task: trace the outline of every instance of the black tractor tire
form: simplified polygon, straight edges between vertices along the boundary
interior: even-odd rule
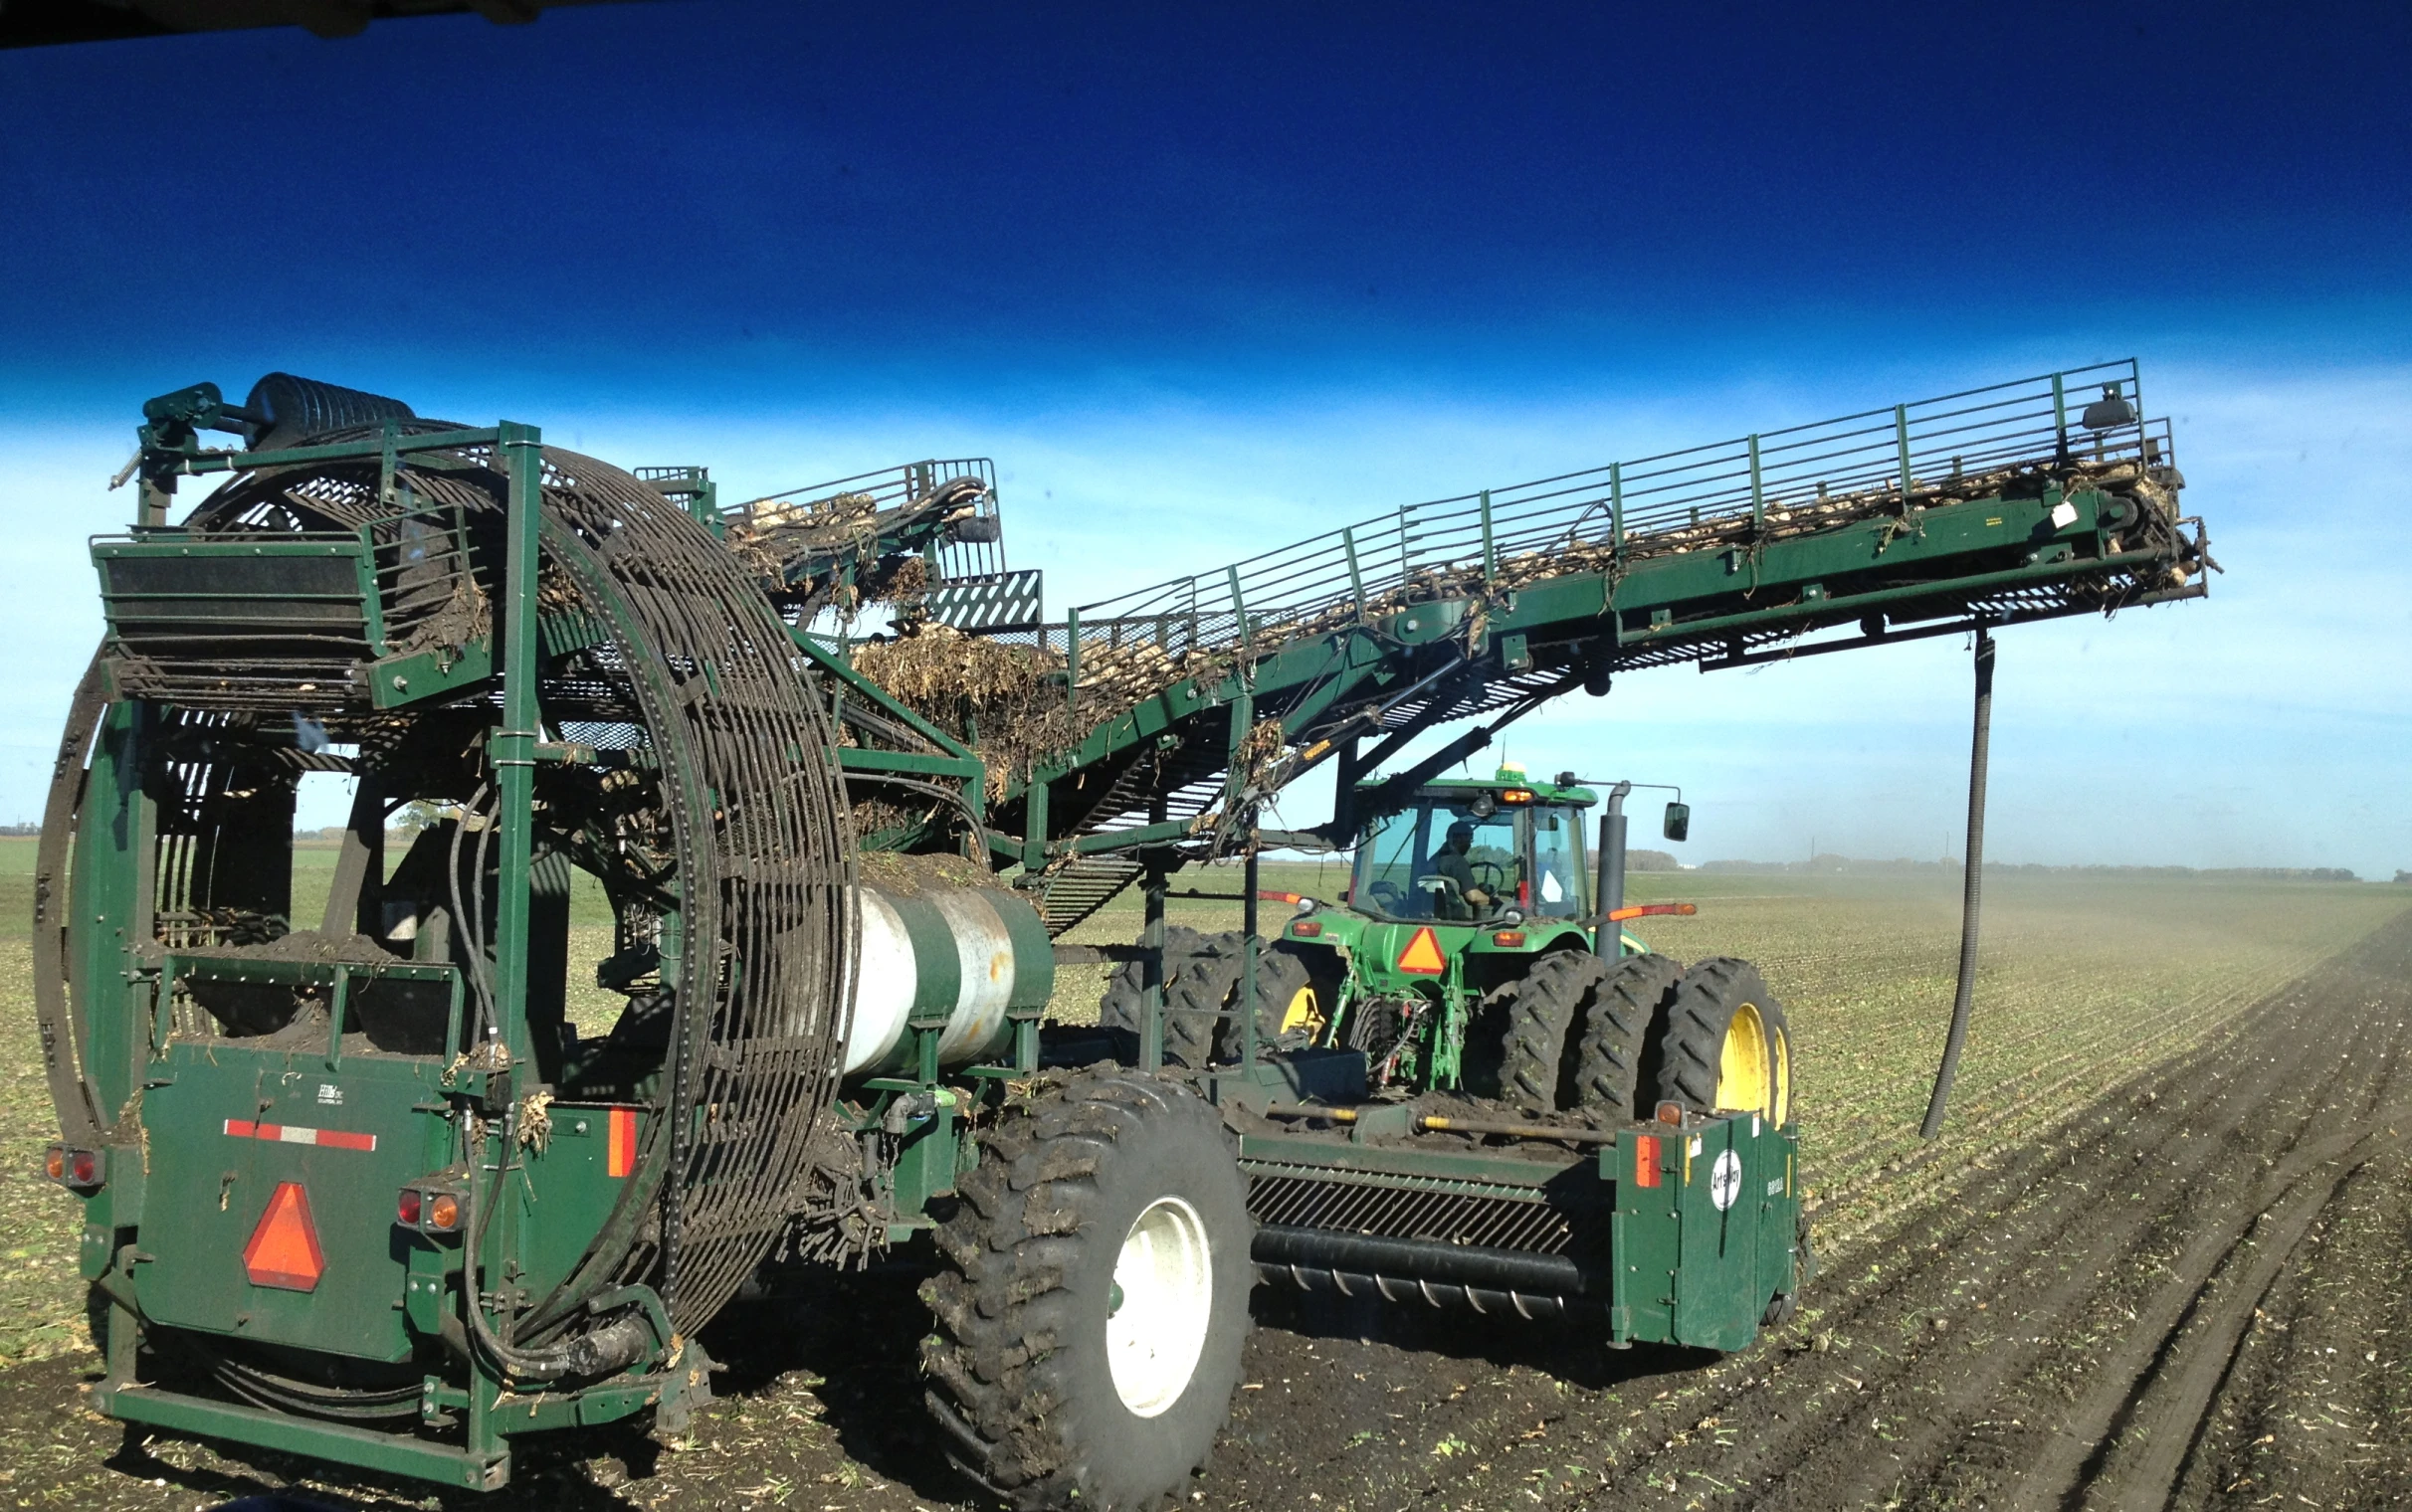
[[[1164,1063],[1191,1069],[1203,1069],[1210,1065],[1222,1021],[1217,1017],[1229,1001],[1236,982],[1237,959],[1214,948],[1219,936],[1208,936],[1185,926],[1167,925],[1164,955]],[[1100,1027],[1131,1035],[1132,1055],[1143,1025],[1143,962],[1125,961],[1115,968],[1100,1006]]]
[[[1755,966],[1737,958],[1714,958],[1695,964],[1678,984],[1668,1010],[1664,1034],[1654,1048],[1656,1100],[1677,1102],[1690,1111],[1706,1114],[1722,1110],[1762,1112],[1780,1126],[1790,1118],[1789,1035],[1782,1012]],[[1731,1089],[1720,1099],[1719,1086],[1728,1036],[1754,1033],[1768,1061],[1768,1076],[1758,1089]],[[1736,1029],[1747,1020],[1753,1027]]]
[[[1607,972],[1606,964],[1588,952],[1568,950],[1545,954],[1532,961],[1521,978],[1501,986],[1487,996],[1478,1018],[1490,1018],[1495,1009],[1506,1012],[1499,1076],[1499,1096],[1508,1101],[1537,1112],[1558,1111],[1569,1088],[1568,1041],[1573,1027],[1584,1014]]]
[[[1658,954],[1644,954],[1616,960],[1592,995],[1582,1023],[1576,1053],[1576,1107],[1609,1124],[1645,1120],[1652,1110],[1642,1105],[1641,1069],[1644,1050],[1652,1030],[1662,1022],[1684,973],[1680,963]]]
[[[1336,952],[1326,947],[1303,946],[1276,939],[1266,941],[1259,956],[1256,990],[1258,1040],[1261,1049],[1305,1048],[1320,1037],[1334,1006],[1342,973]],[[1219,1059],[1236,1062],[1240,1049],[1237,1020],[1227,1022]],[[1294,1011],[1306,1022],[1290,1028]],[[1236,955],[1240,936],[1230,935]],[[1234,1002],[1239,989],[1234,981]]]
[[[1201,1465],[1228,1417],[1250,1326],[1253,1228],[1233,1140],[1215,1111],[1182,1081],[1111,1068],[1081,1073],[1004,1117],[983,1136],[980,1164],[961,1179],[957,1207],[934,1233],[943,1268],[920,1287],[934,1324],[922,1347],[929,1407],[955,1463],[1014,1508],[1095,1507],[1105,1512],[1157,1506]],[[1115,1335],[1110,1320],[1127,1305],[1174,1325],[1150,1335]]]

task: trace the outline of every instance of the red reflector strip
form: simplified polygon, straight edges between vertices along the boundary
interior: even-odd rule
[[[1690,903],[1660,903],[1643,905],[1632,905],[1613,910],[1605,916],[1609,922],[1620,922],[1634,918],[1649,916],[1692,916],[1698,914],[1697,905]]]
[[[378,1140],[374,1134],[329,1130],[229,1119],[224,1124],[224,1133],[230,1137],[259,1139],[266,1141],[362,1151],[375,1151]]]
[[[625,1178],[633,1173],[636,1161],[636,1114],[634,1108],[612,1108],[609,1113],[607,1148],[607,1174],[614,1178]]]
[[[1657,1136],[1643,1135],[1635,1139],[1635,1185],[1641,1188],[1658,1188],[1661,1184],[1660,1155],[1660,1141]]]

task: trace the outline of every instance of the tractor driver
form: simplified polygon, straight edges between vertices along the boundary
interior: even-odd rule
[[[1430,864],[1432,873],[1447,878],[1455,885],[1459,897],[1478,917],[1491,911],[1498,899],[1478,882],[1469,854],[1476,833],[1473,823],[1459,821],[1449,826],[1443,848],[1432,856]]]

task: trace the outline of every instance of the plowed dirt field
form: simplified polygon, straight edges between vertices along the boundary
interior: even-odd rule
[[[2412,916],[2404,912],[2140,1070],[2055,1081],[2063,1106],[2027,1109],[2017,1139],[1889,1157],[1852,1222],[1835,1224],[1802,1317],[1731,1358],[1647,1350],[1613,1353],[1560,1331],[1418,1312],[1321,1310],[1262,1288],[1247,1380],[1231,1427],[1189,1494],[1192,1505],[1289,1509],[1498,1508],[2412,1507]],[[731,1367],[692,1444],[662,1451],[633,1431],[529,1448],[502,1505],[532,1507],[980,1507],[921,1431],[909,1273],[835,1282],[810,1296],[730,1310],[706,1337]],[[0,1505],[190,1509],[281,1484],[332,1505],[456,1504],[400,1482],[308,1479],[301,1462],[131,1434],[82,1407],[93,1358],[65,1355],[0,1371]]]

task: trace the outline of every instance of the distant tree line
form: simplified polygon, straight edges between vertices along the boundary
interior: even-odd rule
[[[1988,862],[1984,869],[1990,874],[2078,875],[2173,879],[2186,878],[2335,882],[2360,881],[2354,870],[2335,867],[2248,867],[2202,868],[2172,865],[2070,865]],[[1823,852],[1806,860],[1764,861],[1721,859],[1704,862],[1699,870],[1710,872],[1771,873],[1882,873],[1924,872],[1960,874],[1961,860],[1864,859]],[[2412,883],[2412,872],[2397,871],[2395,881]]]

